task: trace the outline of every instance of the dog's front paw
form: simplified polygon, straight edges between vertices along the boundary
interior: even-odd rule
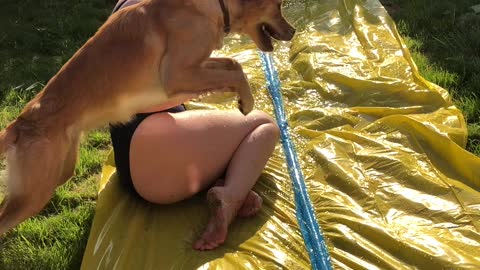
[[[254,106],[254,101],[253,97],[249,98],[239,98],[238,101],[239,110],[240,110],[242,114],[246,115],[252,111]]]
[[[241,70],[243,73],[243,69],[241,65],[237,60],[229,58],[227,58],[227,62],[228,64],[226,66],[228,70]]]
[[[238,98],[239,96],[238,103],[239,109],[242,113],[242,114],[246,115],[252,111],[254,106],[254,100],[249,83],[248,82],[246,75],[242,73],[243,78],[242,82],[242,86],[237,89],[238,93]]]

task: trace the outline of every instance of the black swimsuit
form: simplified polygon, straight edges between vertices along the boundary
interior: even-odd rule
[[[128,123],[120,124],[110,125],[110,131],[111,139],[114,151],[115,162],[116,166],[117,174],[121,183],[131,190],[135,191],[132,180],[131,176],[130,167],[130,143],[136,129],[144,119],[151,115],[156,113],[167,112],[174,113],[181,112],[186,110],[184,106],[182,105],[163,111],[157,112],[136,114],[132,120]]]
[[[136,114],[129,123],[110,125],[110,131],[111,139],[114,151],[115,161],[118,176],[121,183],[130,190],[136,193],[132,181],[130,169],[130,143],[136,129],[144,119],[151,115],[156,113],[167,112],[174,113],[181,112],[186,110],[183,105],[179,105],[179,106],[171,108],[167,110],[158,112]],[[140,1],[134,0],[120,0],[114,8],[113,12],[117,11],[121,8],[129,5],[133,3],[137,3]]]

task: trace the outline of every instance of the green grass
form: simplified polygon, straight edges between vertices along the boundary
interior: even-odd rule
[[[26,102],[31,99],[98,27],[108,16],[116,0],[83,0],[71,1],[49,0],[2,0],[0,11],[0,129],[16,117]],[[467,118],[470,138],[467,147],[472,152],[480,156],[480,59],[480,16],[468,11],[468,7],[480,3],[480,0],[381,0],[385,4],[398,4],[399,8],[393,16],[423,76],[449,90],[458,106]],[[58,190],[52,200],[41,213],[10,232],[0,242],[0,269],[79,269],[94,213],[96,196],[96,181],[110,145],[108,133],[102,129],[91,132],[82,144],[80,161],[76,169],[74,178]],[[0,162],[0,171],[5,167]]]
[[[70,183],[60,188],[46,208],[37,216],[20,225],[17,229],[8,234],[7,238],[1,242],[0,261],[1,269],[78,269],[82,258],[95,208],[95,185],[95,176],[86,180],[83,185],[76,187]]]
[[[17,1],[3,0],[0,9],[0,128],[4,127],[17,116],[23,107],[46,83],[87,39],[91,36],[110,13],[115,0],[88,0],[68,1],[48,0],[44,1],[30,0]],[[102,164],[110,147],[109,134],[104,130],[98,130],[89,134],[83,141],[80,152],[80,160],[75,171],[75,176],[63,186],[59,188],[51,201],[40,214],[23,223],[0,240],[0,270],[35,269],[78,269],[82,259],[94,213],[98,179]],[[0,171],[4,168],[4,164],[0,164]]]
[[[480,4],[480,0],[464,0],[460,1],[438,0],[380,0],[388,8],[397,25],[399,31],[410,50],[413,58],[421,73],[426,79],[439,85],[449,91],[457,107],[461,109],[467,121],[469,138],[466,149],[480,157],[480,40],[480,14],[475,14],[470,7],[474,5]]]

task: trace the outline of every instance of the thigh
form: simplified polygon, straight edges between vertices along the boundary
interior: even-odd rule
[[[266,123],[273,122],[272,118],[263,112],[255,111],[245,116],[236,110],[232,111],[212,110],[207,111],[193,110],[174,114],[166,113],[155,114],[147,118],[139,125],[132,138],[130,150],[130,166],[133,183],[138,193],[145,199],[155,203],[172,203],[189,197],[210,185],[223,175],[235,151],[245,137],[258,126]]]

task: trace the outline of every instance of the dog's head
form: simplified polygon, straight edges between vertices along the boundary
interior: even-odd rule
[[[255,43],[260,50],[265,51],[272,51],[273,49],[272,39],[287,41],[291,40],[296,30],[289,24],[283,16],[281,6],[283,0],[232,0],[240,7],[240,11],[235,18],[235,25],[231,25],[236,28],[235,31],[248,35]]]

